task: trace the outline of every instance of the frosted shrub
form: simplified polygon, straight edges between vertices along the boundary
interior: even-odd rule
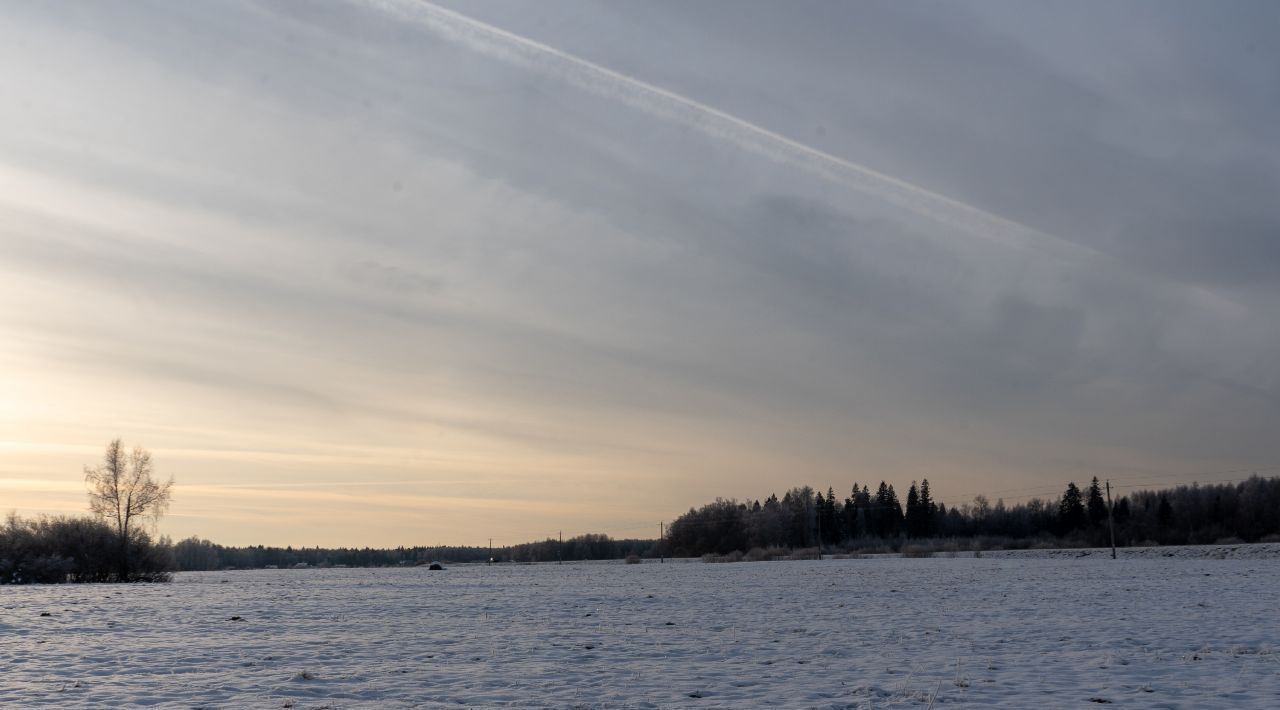
[[[158,544],[142,531],[131,532],[127,550],[122,546],[114,530],[100,521],[90,518],[48,517],[24,521],[12,515],[0,529],[0,584],[137,581],[149,582],[168,581],[172,562],[171,548],[165,543]],[[119,575],[121,554],[127,554],[130,561],[130,574],[123,580]]]

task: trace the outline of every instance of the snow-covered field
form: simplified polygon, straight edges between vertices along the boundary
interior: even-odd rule
[[[1218,559],[1198,553],[1109,559],[1104,557],[875,559],[727,564],[584,564],[396,569],[280,570],[182,574],[170,585],[0,587],[0,703],[3,707],[165,705],[184,707],[652,707],[1057,708],[1084,707],[1280,708],[1280,559]]]

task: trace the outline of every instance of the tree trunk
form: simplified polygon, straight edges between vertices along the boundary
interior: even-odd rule
[[[119,582],[129,582],[129,539],[127,526],[127,522],[125,527],[121,530],[121,545]]]

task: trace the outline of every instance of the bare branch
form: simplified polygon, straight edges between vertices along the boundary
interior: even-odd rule
[[[135,447],[127,455],[119,438],[108,444],[101,464],[94,468],[85,467],[86,483],[88,487],[90,512],[115,524],[117,533],[123,539],[127,539],[134,519],[140,517],[156,520],[169,508],[173,478],[163,482],[154,481],[151,453],[141,447]]]

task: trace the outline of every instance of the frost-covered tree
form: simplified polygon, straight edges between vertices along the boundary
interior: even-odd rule
[[[153,478],[153,466],[150,453],[141,447],[135,447],[127,453],[118,437],[107,445],[101,464],[93,468],[85,467],[85,478],[88,489],[90,511],[113,527],[116,533],[120,550],[120,578],[127,581],[130,577],[130,540],[140,521],[158,519],[167,509],[170,503],[173,480],[158,481]]]

